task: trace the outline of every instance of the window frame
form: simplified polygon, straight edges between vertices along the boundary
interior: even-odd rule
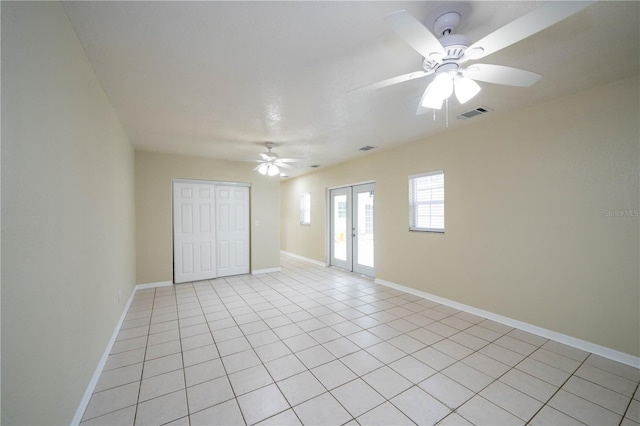
[[[311,225],[311,192],[300,194],[299,200],[300,200],[299,208],[300,220],[300,225]]]
[[[445,189],[444,176],[444,170],[437,170],[434,171],[416,174],[408,176],[409,225],[409,231],[422,232],[445,233],[445,197],[444,193]],[[431,188],[429,190],[442,188],[442,200],[429,200],[420,202],[416,200],[417,196],[417,187],[416,189],[417,179],[435,176],[439,176],[440,174],[442,177],[442,186]],[[421,205],[442,205],[442,228],[438,227],[421,227],[417,226],[418,219],[417,214],[417,208]],[[435,215],[429,214],[430,224],[432,224],[431,218]]]

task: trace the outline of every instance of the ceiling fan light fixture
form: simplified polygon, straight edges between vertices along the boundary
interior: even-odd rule
[[[461,104],[465,103],[474,97],[480,92],[481,88],[475,81],[467,77],[459,77],[461,78],[456,78],[454,83],[455,87],[455,93],[456,97]]]
[[[429,86],[425,92],[422,99],[420,103],[421,107],[432,109],[442,109],[443,99],[433,94],[434,90],[430,90],[431,86]]]
[[[258,169],[258,173],[265,176],[274,176],[278,174],[280,174],[280,168],[274,164],[271,164],[265,163]]]
[[[280,171],[278,166],[274,165],[268,165],[267,168],[267,173],[265,173],[269,176],[274,176],[279,175]]]
[[[454,87],[453,80],[452,76],[447,72],[438,74],[432,84],[435,86],[436,94],[438,96],[443,100],[449,97],[453,92]]]
[[[258,172],[263,175],[268,176],[274,176],[279,174],[280,170],[278,166],[274,165],[275,164],[264,163],[258,168]]]
[[[428,86],[421,100],[420,104],[422,107],[434,109],[441,109],[443,101],[448,98],[452,94],[454,86],[453,80],[449,73],[445,72],[437,75],[433,82]]]

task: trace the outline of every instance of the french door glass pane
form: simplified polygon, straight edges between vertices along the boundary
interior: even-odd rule
[[[374,266],[374,201],[374,192],[371,191],[357,193],[357,211],[358,213],[357,222],[358,255],[357,264],[373,268]]]
[[[347,228],[347,217],[346,213],[347,205],[347,195],[336,195],[334,198],[333,209],[334,207],[333,216],[334,225],[333,230],[333,255],[335,259],[347,261],[347,239],[349,236]]]

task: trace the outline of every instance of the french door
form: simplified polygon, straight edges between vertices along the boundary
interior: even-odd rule
[[[374,235],[375,223],[374,204],[375,184],[371,183],[338,188],[330,190],[330,264],[337,267],[369,276],[375,276],[374,252]]]

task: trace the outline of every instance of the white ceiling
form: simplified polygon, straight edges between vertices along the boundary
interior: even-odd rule
[[[325,166],[366,155],[357,149],[365,145],[377,146],[379,150],[445,131],[444,113],[415,115],[418,102],[430,78],[422,78],[374,91],[349,92],[358,87],[420,69],[422,57],[407,45],[385,24],[384,17],[395,10],[406,9],[421,22],[445,2],[184,2],[66,2],[65,9],[106,92],[135,149],[245,161],[257,159],[265,141],[273,141],[280,157],[305,157],[290,177],[311,171],[310,164]],[[485,58],[481,62],[511,66],[543,74],[543,78],[529,89],[481,83],[481,94],[463,106],[454,99],[450,102],[449,128],[471,124],[490,115],[459,121],[455,115],[481,105],[491,108],[493,115],[522,108],[640,73],[640,1],[623,2],[598,2],[546,30]],[[470,2],[472,12],[458,32],[475,41],[539,6],[541,2],[477,2]]]

